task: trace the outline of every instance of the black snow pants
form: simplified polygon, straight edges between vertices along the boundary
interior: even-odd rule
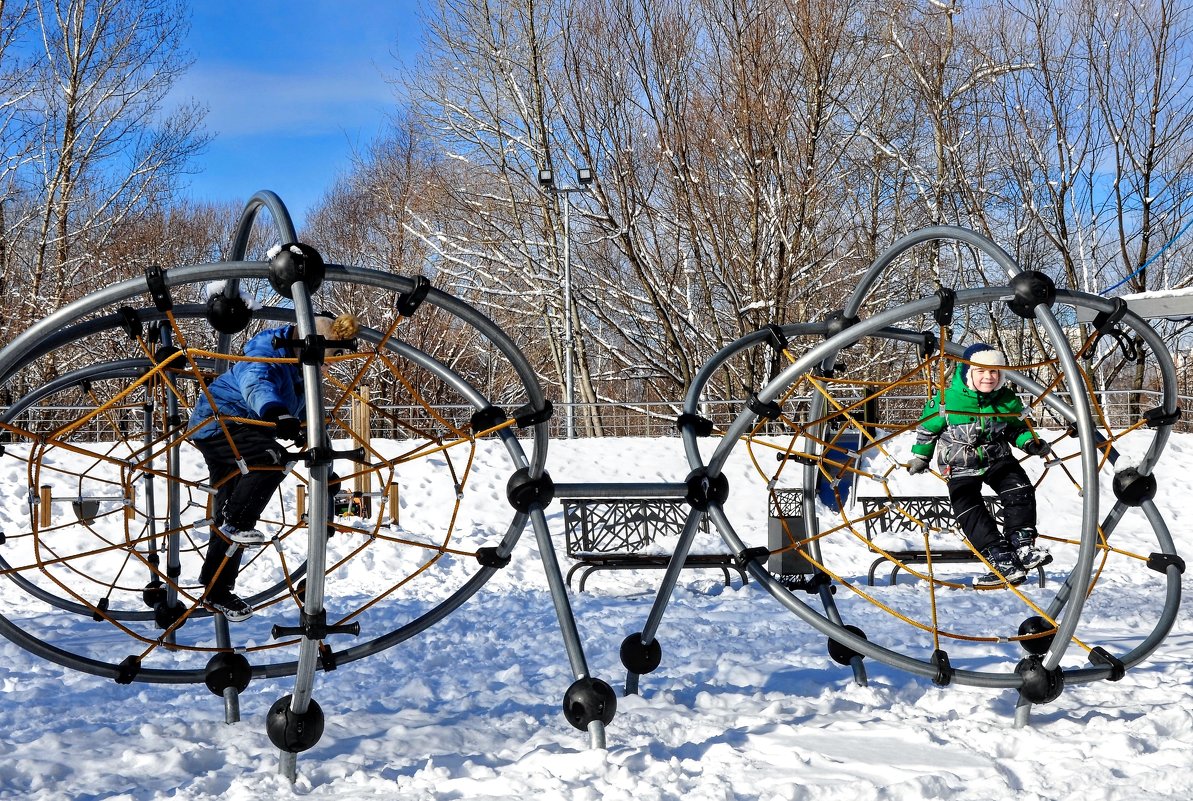
[[[222,433],[213,437],[192,441],[202,454],[207,464],[212,485],[218,487],[213,503],[213,527],[199,580],[211,589],[232,590],[239,572],[242,551],[239,547],[229,556],[230,543],[214,530],[227,523],[239,530],[254,529],[263,510],[285,477],[286,449],[262,427],[234,423],[227,425],[240,456],[251,470],[246,474],[241,474],[231,445]],[[220,569],[227,555],[229,562]]]
[[[950,477],[947,484],[955,519],[973,547],[982,553],[1014,531],[1035,526],[1037,514],[1034,488],[1017,460],[1010,458],[1001,460],[990,466],[984,474]],[[998,526],[982,500],[983,484],[990,486],[997,494],[1002,504],[1006,536],[998,530]]]

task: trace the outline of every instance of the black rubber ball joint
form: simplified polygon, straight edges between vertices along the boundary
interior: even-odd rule
[[[1025,319],[1034,319],[1036,306],[1043,305],[1051,306],[1055,302],[1056,288],[1054,281],[1046,274],[1036,271],[1024,271],[1013,277],[1010,284],[1013,296],[1008,302],[1009,308],[1017,315]]]
[[[285,244],[271,257],[268,275],[271,286],[279,295],[288,299],[293,298],[293,285],[300,282],[305,286],[308,294],[313,294],[322,283],[325,273],[325,264],[317,249],[303,243],[294,242]]]

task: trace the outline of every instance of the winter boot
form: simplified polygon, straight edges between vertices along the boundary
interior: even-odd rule
[[[1026,571],[1018,561],[1014,553],[1005,542],[1000,542],[984,550],[982,555],[994,570],[974,579],[973,584],[974,589],[994,589],[1017,585],[1023,583],[1027,575]]]
[[[221,613],[230,622],[238,622],[248,619],[253,613],[253,608],[246,602],[229,589],[217,588],[211,591],[206,599],[207,605],[215,611]]]
[[[226,523],[220,527],[220,531],[224,538],[230,542],[248,547],[260,546],[266,543],[269,539],[265,533],[255,529],[241,530],[236,528],[230,524]]]
[[[1009,541],[1017,559],[1025,570],[1031,570],[1051,563],[1053,558],[1050,552],[1045,548],[1037,547],[1036,542],[1038,534],[1035,528],[1027,527],[1012,532],[1009,537]]]

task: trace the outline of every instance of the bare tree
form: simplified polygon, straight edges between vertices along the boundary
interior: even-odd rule
[[[587,0],[441,0],[430,7],[425,58],[406,78],[425,164],[401,146],[380,148],[329,200],[326,241],[352,242],[381,262],[418,263],[440,285],[471,298],[515,336],[548,383],[561,383],[572,354],[580,400],[626,402],[677,398],[710,355],[741,334],[774,322],[819,320],[840,307],[861,272],[898,236],[927,224],[970,226],[1003,244],[1025,268],[1042,270],[1068,285],[1094,289],[1124,278],[1135,289],[1184,284],[1180,246],[1154,258],[1182,229],[1189,201],[1188,10],[1174,0],[1117,1],[899,0],[830,3],[823,0]],[[966,248],[926,245],[891,267],[865,311],[921,297],[939,288],[1002,283],[1008,278]],[[966,311],[957,330],[998,340],[1013,352],[1041,347],[1035,328],[995,304]],[[711,391],[732,398],[768,380],[783,363],[771,352],[724,370]],[[539,191],[534,174],[543,165],[566,179],[580,164],[595,170],[590,191],[568,195]],[[888,345],[864,342],[851,359],[867,372],[889,363]],[[565,306],[562,253],[570,243],[573,292]],[[563,337],[568,326],[581,334],[570,349]],[[564,241],[565,208],[572,228]]]
[[[188,22],[183,5],[172,0],[34,0],[40,47],[30,104],[22,111],[34,148],[23,185],[29,247],[22,255],[24,313],[31,318],[60,305],[92,282],[106,278],[96,267],[94,257],[121,226],[168,197],[187,161],[206,141],[200,127],[204,111],[196,104],[168,110],[163,105],[166,93],[188,64],[181,46]]]

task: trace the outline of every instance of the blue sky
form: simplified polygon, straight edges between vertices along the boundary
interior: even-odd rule
[[[207,0],[192,3],[192,26],[187,45],[196,61],[176,87],[175,98],[195,98],[208,106],[207,128],[216,138],[194,164],[197,174],[190,176],[190,196],[201,201],[244,201],[261,188],[273,190],[280,196],[300,229],[307,213],[339,175],[349,170],[353,149],[361,149],[376,137],[398,101],[395,88],[389,83],[402,60],[408,63],[416,56],[420,34],[416,0]]]

